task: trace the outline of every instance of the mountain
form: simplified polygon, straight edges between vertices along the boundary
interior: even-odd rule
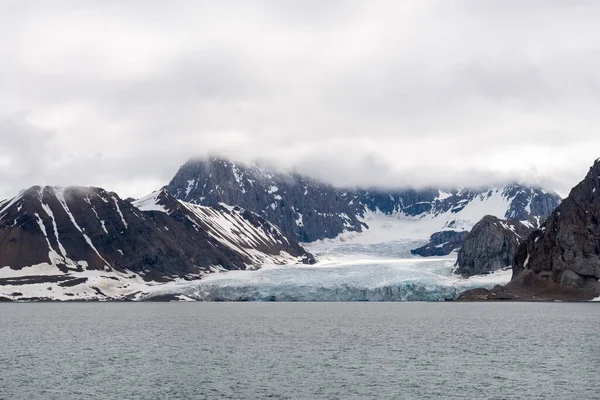
[[[43,299],[106,299],[125,298],[139,291],[152,282],[163,282],[178,278],[191,279],[197,278],[210,271],[253,268],[257,264],[267,263],[314,262],[311,255],[298,245],[281,234],[280,230],[259,216],[238,208],[192,206],[179,202],[165,191],[161,191],[138,202],[139,209],[129,202],[121,199],[114,193],[97,188],[74,187],[64,188],[34,186],[11,199],[0,202],[0,297],[12,299],[34,298]]]
[[[533,232],[520,246],[514,260],[512,281],[504,287],[498,287],[491,291],[481,290],[475,293],[471,291],[461,295],[463,299],[494,299],[503,298],[521,300],[588,300],[600,296],[600,158],[594,164],[583,181],[573,188],[569,195],[556,209],[541,227]]]
[[[178,221],[192,222],[196,231],[206,231],[210,237],[236,253],[244,260],[245,266],[259,266],[263,264],[270,264],[281,265],[295,263],[314,264],[314,257],[296,242],[286,237],[276,226],[254,213],[237,206],[218,205],[209,207],[192,204],[176,200],[166,189],[162,189],[133,202],[134,206],[142,211],[149,212],[161,212]]]
[[[466,277],[490,273],[511,266],[519,245],[524,241],[531,232],[531,228],[516,220],[503,220],[488,215],[478,222],[468,234],[458,253],[456,273]]]
[[[284,174],[254,166],[247,166],[221,159],[209,158],[210,159],[192,160],[183,165],[166,188],[178,199],[191,203],[211,206],[221,204],[237,205],[257,213],[282,229],[285,234],[304,242],[310,242],[323,238],[332,238],[346,230],[361,231],[364,225],[358,220],[356,211],[360,208],[353,193],[342,192],[331,186],[297,174]]]
[[[390,223],[402,222],[404,226],[414,230],[410,232],[389,231],[389,240],[393,240],[397,234],[425,241],[430,240],[429,247],[414,251],[421,255],[445,255],[458,248],[469,230],[484,216],[488,214],[522,221],[529,226],[538,227],[558,204],[560,200],[558,195],[539,189],[517,184],[479,189],[422,189],[390,190],[342,189],[296,173],[286,174],[255,165],[245,165],[218,158],[192,159],[181,167],[166,188],[178,199],[191,203],[212,206],[220,204],[237,205],[256,213],[278,226],[283,233],[302,242],[312,242],[323,239],[333,239],[343,234],[366,232],[374,228],[370,221],[385,219]],[[432,237],[437,232],[445,232]]]

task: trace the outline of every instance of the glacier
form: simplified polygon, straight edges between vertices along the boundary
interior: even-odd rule
[[[266,266],[256,271],[233,271],[211,274],[198,281],[186,282],[175,282],[152,287],[141,295],[137,300],[150,300],[158,296],[175,295],[185,299],[201,301],[436,301],[453,300],[465,290],[477,287],[491,288],[498,284],[504,284],[509,281],[512,272],[508,269],[491,274],[464,279],[452,273],[456,257],[429,259],[417,258],[362,258],[355,256],[341,256],[326,259],[313,266],[296,265],[286,266]]]
[[[317,256],[318,263],[314,265],[264,265],[257,270],[215,272],[194,281],[178,281],[149,287],[135,299],[146,300],[167,296],[173,296],[181,300],[210,301],[302,301],[311,302],[390,301],[439,301],[454,300],[465,290],[481,287],[490,289],[497,285],[509,283],[512,273],[510,269],[498,271],[492,274],[463,278],[453,273],[456,260],[456,252],[444,257],[421,257],[411,255],[410,249],[422,244],[425,240],[405,239],[390,240],[390,226],[385,226],[386,236],[377,228],[335,240],[328,240],[303,244],[306,249]]]

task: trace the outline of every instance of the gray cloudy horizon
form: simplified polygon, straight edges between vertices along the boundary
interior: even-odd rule
[[[245,163],[258,159],[285,170],[294,170],[340,186],[401,187],[465,187],[516,181],[538,185],[565,196],[600,155],[600,36],[600,2],[588,0],[419,1],[293,0],[155,1],[0,0],[0,198],[6,198],[33,184],[97,186],[136,198],[168,183],[180,165],[190,158],[213,153]]]

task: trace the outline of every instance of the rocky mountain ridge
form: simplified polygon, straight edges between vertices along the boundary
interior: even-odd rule
[[[12,299],[24,299],[19,289],[28,284],[27,294],[42,299],[73,298],[84,299],[111,299],[131,295],[149,282],[159,282],[177,279],[195,279],[210,271],[252,268],[261,263],[284,264],[294,262],[314,262],[312,256],[294,242],[288,239],[273,225],[256,215],[241,209],[193,206],[177,201],[164,190],[144,199],[143,210],[103,189],[78,187],[64,188],[34,186],[13,198],[0,202],[0,296]]]
[[[434,219],[440,223],[431,223],[427,236],[436,234],[424,248],[415,250],[416,255],[445,255],[459,248],[466,234],[479,219],[487,214],[521,221],[533,227],[538,227],[558,204],[561,198],[557,195],[540,189],[517,184],[481,189],[427,189],[385,190],[343,189],[294,173],[286,174],[253,165],[249,166],[218,158],[208,157],[189,161],[181,167],[166,188],[177,198],[194,204],[211,205],[223,204],[237,205],[255,212],[276,225],[288,236],[304,242],[335,238],[346,232],[362,232],[370,228],[365,218],[368,213],[383,214],[397,219],[416,220]],[[439,242],[442,236],[448,237],[446,242]]]

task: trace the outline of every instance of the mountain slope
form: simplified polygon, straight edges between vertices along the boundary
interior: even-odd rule
[[[487,214],[523,221],[536,228],[558,204],[560,198],[555,194],[517,184],[481,189],[369,190],[349,190],[336,188],[313,179],[296,174],[284,174],[254,166],[248,166],[217,158],[203,158],[189,161],[182,166],[166,188],[177,198],[194,204],[211,205],[223,204],[237,205],[254,212],[277,225],[286,235],[304,242],[335,238],[344,233],[358,233],[374,228],[369,221],[378,220],[383,216],[392,224],[404,223],[409,229],[417,221],[423,222],[416,232],[409,232],[407,238],[426,240],[436,232],[447,231],[464,232],[470,230],[474,224]],[[445,246],[444,255],[454,250],[457,246]],[[387,240],[393,240],[397,238],[392,236]]]
[[[296,242],[287,238],[277,227],[256,214],[235,206],[216,205],[212,207],[196,205],[177,200],[164,189],[162,189],[132,203],[142,211],[162,212],[177,220],[186,220],[192,222],[197,230],[207,232],[212,239],[231,249],[245,259],[246,265],[275,264],[279,265],[302,262],[308,264],[314,263],[314,258]]]
[[[201,221],[196,212],[164,193],[156,198],[173,207],[170,213],[159,209],[160,203],[144,212],[115,194],[96,188],[60,188],[35,186],[15,197],[0,203],[0,296],[16,299],[28,297],[55,299],[73,298],[86,299],[120,298],[134,293],[149,282],[171,280],[175,278],[197,278],[209,271],[223,269],[246,269],[262,262],[279,263],[304,260],[309,263],[313,258],[296,244],[290,242],[275,228],[267,222],[251,215],[247,221],[243,212],[233,215],[231,211],[221,208],[203,210],[204,215],[209,214],[214,218]],[[225,232],[234,230],[238,242],[228,241]]]

